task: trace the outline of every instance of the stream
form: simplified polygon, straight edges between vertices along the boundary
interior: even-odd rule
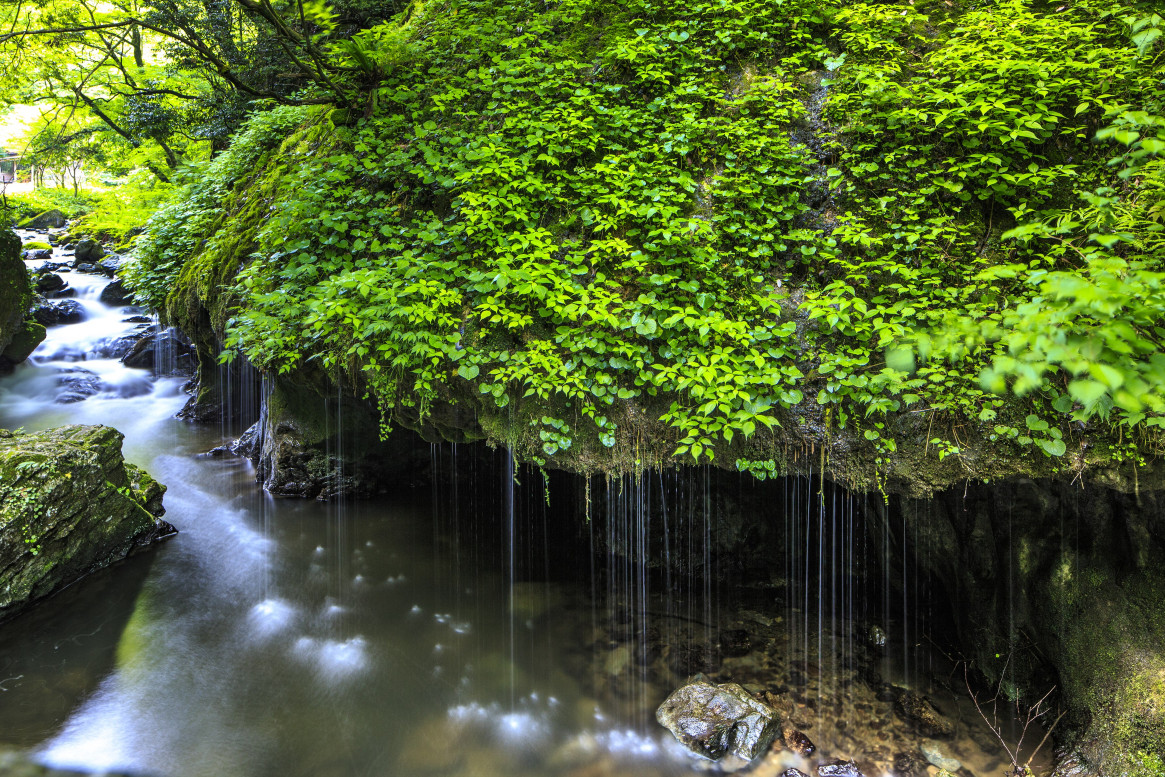
[[[124,455],[168,486],[165,518],[180,530],[175,538],[60,593],[0,629],[0,745],[30,749],[36,759],[53,767],[177,777],[356,776],[592,777],[678,775],[709,770],[653,720],[657,705],[694,671],[768,690],[824,758],[856,759],[867,777],[882,777],[925,740],[901,718],[889,688],[909,688],[928,695],[957,728],[941,746],[962,765],[959,777],[1002,777],[1010,763],[971,701],[960,670],[929,640],[920,581],[909,579],[868,592],[852,571],[866,555],[891,554],[890,541],[858,544],[859,518],[852,499],[791,479],[771,508],[773,520],[791,527],[768,578],[713,582],[708,474],[699,470],[595,487],[607,520],[586,523],[555,510],[550,486],[536,471],[514,470],[505,451],[472,454],[453,445],[431,447],[432,488],[401,488],[377,500],[321,502],[273,498],[261,489],[248,459],[205,453],[239,435],[248,423],[197,425],[174,418],[187,400],[186,377],[129,368],[111,355],[119,338],[133,337],[152,322],[144,311],[100,302],[108,277],[60,269],[83,312],[82,322],[54,326],[30,360],[0,380],[0,428],[44,429],[65,424],[107,424],[125,433]],[[643,561],[664,533],[670,555],[681,544],[697,562],[676,573]],[[816,776],[816,761],[776,751],[746,773],[775,776],[791,766]],[[673,532],[653,507],[662,502],[691,517]],[[1021,732],[1006,719],[999,725],[1010,744]],[[868,622],[875,612],[894,613],[876,630]],[[69,262],[71,253],[56,248],[52,261]]]

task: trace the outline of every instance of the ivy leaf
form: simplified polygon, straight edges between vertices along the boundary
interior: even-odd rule
[[[1097,381],[1084,379],[1071,381],[1068,385],[1068,390],[1073,399],[1090,409],[1108,392],[1105,385]]]

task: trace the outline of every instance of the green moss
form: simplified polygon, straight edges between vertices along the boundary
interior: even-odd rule
[[[34,250],[48,250],[52,248],[51,244],[41,241],[34,241],[25,242],[22,246],[23,250],[29,251]]]
[[[46,327],[34,321],[28,320],[23,322],[21,328],[14,334],[9,343],[0,355],[14,363],[20,363],[27,359],[47,335]]]
[[[22,322],[31,300],[32,290],[24,264],[20,257],[21,248],[20,239],[11,229],[4,227],[0,229],[0,352],[4,351],[22,328]]]
[[[121,456],[121,434],[108,427],[69,426],[42,432],[0,436],[0,619],[8,618],[31,602],[50,594],[90,572],[123,558],[156,529],[155,516],[161,512],[161,486],[140,472],[129,474]]]

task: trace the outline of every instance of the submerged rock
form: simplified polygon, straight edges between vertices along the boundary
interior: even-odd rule
[[[904,751],[896,754],[893,763],[894,770],[896,777],[926,777],[928,762],[917,752]]]
[[[807,758],[816,752],[816,747],[809,737],[791,726],[786,724],[783,729],[782,735],[786,748],[792,752],[802,757]]]
[[[98,375],[83,368],[75,367],[62,370],[58,377],[57,382],[60,391],[55,400],[59,404],[69,404],[82,401],[102,391],[103,384]]]
[[[667,661],[669,666],[677,675],[688,676],[699,674],[709,674],[717,672],[720,667],[720,657],[716,650],[709,644],[696,641],[676,644],[671,646]]]
[[[165,488],[145,472],[123,461],[121,451],[122,433],[106,426],[68,426],[37,433],[0,432],[0,622],[13,616],[33,602],[50,595],[85,576],[118,561],[158,539],[175,533],[174,527],[160,519]]]
[[[962,765],[959,760],[949,755],[943,744],[932,740],[924,740],[920,745],[920,750],[927,761],[940,769],[946,770],[950,772],[958,772]]]
[[[752,644],[748,633],[743,629],[731,629],[720,632],[719,643],[721,654],[726,657],[743,657],[752,651]]]
[[[669,729],[679,742],[701,756],[717,761],[729,754],[748,760],[752,760],[765,753],[778,732],[777,712],[754,698],[738,684],[715,685],[701,679],[683,686],[672,693],[657,710],[656,717],[660,724]]]
[[[924,736],[935,738],[946,738],[951,736],[955,730],[952,722],[940,713],[926,697],[911,690],[895,687],[895,706],[900,715]]]
[[[818,774],[822,777],[866,777],[853,761],[842,761],[838,760],[818,766]]]
[[[84,777],[93,773],[87,772],[80,772],[49,767],[36,762],[26,755],[18,752],[0,750],[0,777]],[[132,775],[121,772],[103,771],[99,773],[103,777],[147,777],[142,774]]]

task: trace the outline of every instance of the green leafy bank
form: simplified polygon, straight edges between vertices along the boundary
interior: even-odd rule
[[[138,294],[199,341],[206,371],[222,346],[270,372],[337,376],[377,402],[385,425],[422,423],[449,405],[476,409],[474,434],[505,443],[535,462],[587,470],[709,459],[763,476],[811,463],[854,485],[926,492],[963,479],[1124,466],[1123,479],[1160,454],[1165,371],[1159,326],[1163,200],[1160,18],[1135,6],[1087,1],[1060,8],[1014,0],[979,5],[738,0],[605,2],[581,0],[541,5],[449,0],[372,27],[329,50],[365,97],[356,108],[282,107],[255,116],[226,152],[188,173],[172,202],[153,219],[130,273]]]

